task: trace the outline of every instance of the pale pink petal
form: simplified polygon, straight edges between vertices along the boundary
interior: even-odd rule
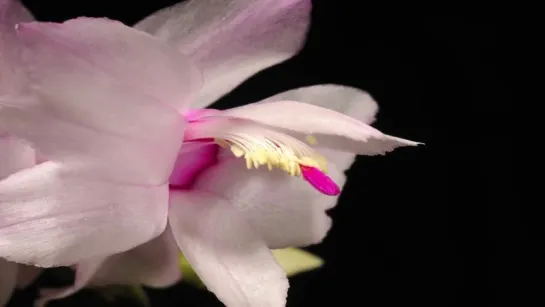
[[[172,192],[171,207],[169,219],[175,238],[182,251],[196,272],[206,285],[226,306],[249,307],[260,306],[281,307],[285,306],[288,286],[288,282],[284,272],[278,264],[263,240],[259,236],[246,222],[235,208],[225,199],[206,192],[190,191],[191,192]]]
[[[377,103],[368,93],[356,88],[342,85],[330,84],[298,88],[275,95],[257,103],[262,103],[278,101],[300,101],[320,107],[327,108],[351,117],[369,125],[373,123],[379,108]],[[354,160],[355,154],[347,152],[338,151],[327,148],[322,148],[320,141],[316,147],[319,152],[327,158],[328,162],[334,164],[341,171],[348,169]]]
[[[15,263],[6,261],[5,259],[0,258],[0,307],[5,306],[9,300],[14,289],[16,284],[17,278],[18,265]]]
[[[15,25],[20,22],[32,21],[33,17],[19,1],[15,0],[0,0],[0,96],[17,92],[23,84],[24,76],[19,66],[21,49],[15,35]]]
[[[41,95],[61,100],[63,104],[70,104],[68,100],[79,100],[81,105],[83,100],[92,104],[94,108],[106,108],[110,111],[119,111],[125,102],[120,102],[110,106],[111,98],[104,101],[112,91],[118,92],[122,89],[130,89],[146,97],[149,101],[181,109],[190,105],[192,99],[200,88],[201,82],[200,74],[192,62],[175,48],[144,32],[136,30],[116,21],[98,18],[79,18],[60,23],[42,23],[38,22],[18,24],[18,38],[29,48],[26,61],[33,86]],[[54,92],[60,85],[65,87],[64,91]],[[101,89],[107,93],[94,92]]]
[[[298,88],[280,93],[255,103],[256,104],[279,101],[300,101],[320,107],[329,109],[349,116],[370,125],[375,121],[375,117],[379,108],[377,102],[372,98],[370,94],[360,89],[344,85],[330,84],[324,84],[322,85],[316,85]]]
[[[162,235],[148,242],[126,252],[114,255],[106,259],[89,284],[89,286],[101,286],[113,284],[124,284],[129,285],[140,284],[152,287],[167,287],[173,285],[181,279],[181,274],[179,266],[179,249],[174,239],[171,229],[167,226]]]
[[[40,297],[35,303],[34,307],[44,307],[49,301],[65,298],[75,293],[83,288],[88,284],[91,279],[95,274],[103,262],[105,258],[96,257],[98,258],[90,258],[86,260],[79,263],[78,264],[75,269],[75,279],[73,285],[66,287],[58,289],[42,289],[40,292]]]
[[[139,186],[121,185],[92,178],[81,178],[78,169],[69,169],[54,162],[46,162],[29,169],[21,171],[0,182],[0,256],[12,261],[45,267],[72,265],[85,258],[109,255],[131,249],[161,234],[166,226],[168,206],[168,185],[154,186]]]
[[[300,50],[305,40],[310,21],[311,0],[232,0],[228,1],[206,0],[190,0],[160,11],[141,21],[135,27],[153,34],[176,45],[199,64],[204,76],[204,87],[193,107],[200,108],[206,107],[254,74],[261,70],[289,59]]]
[[[291,101],[274,101],[247,105],[223,111],[221,116],[250,120],[290,132],[303,140],[305,135],[313,135],[316,139],[319,146],[349,152],[367,155],[384,154],[402,146],[415,146],[419,143],[384,134],[376,129],[362,122],[341,113],[325,108],[306,103]]]
[[[15,137],[4,134],[5,135],[0,135],[0,179],[3,179],[14,173],[26,168],[32,167],[35,163],[35,157],[34,150],[32,149]]]
[[[183,138],[184,120],[175,108],[182,109],[189,104],[197,89],[198,77],[194,68],[178,51],[146,33],[135,30],[114,21],[81,18],[60,24],[46,23],[31,23],[18,25],[18,37],[26,45],[25,64],[30,80],[28,87],[30,97],[11,104],[0,99],[0,128],[25,139],[42,155],[51,160],[77,166],[95,174],[122,182],[137,184],[161,184],[167,181]]]
[[[244,159],[225,159],[201,175],[194,184],[193,189],[220,196],[236,207],[264,239],[269,247],[274,249],[295,246],[304,246],[320,242],[326,235],[331,225],[331,221],[325,211],[336,204],[338,197],[325,195],[317,191],[300,177],[292,177],[280,170],[268,171],[266,167],[258,169],[247,170]],[[328,174],[341,189],[345,182],[345,175],[333,165],[328,166]]]

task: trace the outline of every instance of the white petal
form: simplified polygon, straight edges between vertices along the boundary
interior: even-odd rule
[[[201,175],[197,180],[193,188],[197,190],[204,191],[220,196],[237,208],[263,238],[272,249],[296,246],[304,246],[320,242],[324,238],[331,226],[331,220],[327,215],[325,211],[336,204],[338,197],[327,196],[317,191],[302,178],[290,176],[284,172],[278,170],[268,171],[266,166],[256,170],[247,170],[243,159],[229,159],[222,161]],[[330,165],[328,175],[342,188],[345,182],[345,176],[334,165]]]
[[[385,154],[399,147],[408,146],[416,146],[420,143],[384,134],[378,130],[362,122],[344,114],[308,103],[292,101],[270,101],[262,103],[251,104],[223,111],[221,116],[252,120],[259,123],[282,129],[303,139],[305,135],[314,135],[319,145],[325,147],[337,150],[367,155]]]
[[[160,37],[178,46],[180,50],[196,61],[204,75],[204,87],[197,102],[192,106],[196,108],[206,107],[254,74],[261,70],[286,60],[299,51],[304,42],[310,22],[311,0],[191,0],[157,12],[139,23],[135,27]]]
[[[5,306],[9,300],[14,289],[16,284],[17,278],[18,265],[15,263],[6,261],[5,259],[0,258],[0,307]]]
[[[17,173],[0,182],[0,256],[12,261],[45,267],[72,265],[86,258],[108,255],[128,250],[159,235],[166,226],[168,206],[168,185],[150,187],[122,185],[90,178],[81,178],[77,169],[67,169],[53,162],[46,162],[32,168]]]
[[[330,84],[325,85],[317,85],[299,88],[291,90],[275,95],[257,103],[261,103],[279,101],[299,101],[325,108],[344,114],[369,125],[373,123],[379,108],[375,100],[366,92],[356,88],[342,85]],[[350,167],[354,160],[356,154],[323,148],[316,149],[327,158],[328,162],[334,164],[340,171],[344,171]],[[321,147],[319,143],[316,147]]]
[[[288,284],[285,274],[264,242],[245,221],[237,210],[224,199],[209,193],[189,192],[175,192],[172,196],[169,220],[176,240],[185,256],[201,279],[206,285],[226,306],[241,307],[281,307],[285,306]]]
[[[375,121],[375,116],[379,108],[377,102],[372,98],[370,94],[360,89],[344,85],[330,84],[324,84],[298,88],[280,93],[256,103],[261,103],[279,101],[298,101],[329,109],[347,115],[364,123],[371,124]]]
[[[122,284],[131,285],[140,284],[152,287],[167,287],[172,285],[181,279],[181,275],[179,263],[179,249],[174,239],[171,229],[168,225],[163,234],[148,242],[128,251],[109,257],[102,265],[100,269],[93,278],[90,284],[92,286],[100,286],[114,284]]]

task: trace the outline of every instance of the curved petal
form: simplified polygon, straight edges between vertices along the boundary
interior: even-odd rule
[[[144,285],[154,287],[167,287],[179,281],[181,277],[179,265],[179,251],[170,228],[168,225],[163,234],[152,240],[128,251],[105,258],[99,257],[84,260],[76,265],[76,277],[73,285],[58,289],[42,289],[40,298],[35,306],[44,306],[50,301],[67,297],[86,287],[104,286],[117,284],[128,285]]]
[[[18,36],[25,46],[25,66],[29,77],[28,90],[30,97],[11,104],[0,101],[0,128],[25,139],[44,156],[50,160],[71,164],[117,181],[135,184],[161,184],[167,181],[182,140],[185,119],[175,109],[187,105],[196,92],[195,68],[177,50],[145,33],[130,28],[118,22],[99,19],[80,18],[60,24],[46,23],[19,24]]]
[[[153,187],[118,185],[100,180],[80,177],[78,169],[69,169],[53,162],[46,162],[29,169],[21,171],[0,182],[0,256],[12,261],[45,267],[54,266],[69,266],[89,257],[104,256],[128,250],[159,235],[165,229],[168,207],[168,184]]]
[[[200,87],[202,81],[198,71],[191,61],[170,45],[144,32],[136,30],[116,21],[100,18],[77,18],[61,23],[32,22],[19,24],[17,30],[17,36],[28,49],[25,61],[32,81],[31,85],[40,95],[58,99],[67,105],[71,99],[80,100],[85,99],[95,107],[108,108],[119,111],[123,106],[120,102],[114,106],[108,106],[112,101],[103,101],[105,94],[95,91],[108,88],[108,83],[113,83],[120,89],[136,91],[152,102],[183,109],[188,106]],[[59,86],[64,87],[64,91],[54,92]],[[76,89],[71,89],[71,85],[76,85]]]
[[[15,25],[20,22],[32,21],[33,17],[28,11],[19,1],[13,0],[0,0],[0,95],[17,92],[22,85],[21,78],[25,77],[19,69],[18,64],[20,60],[19,56],[21,49],[15,35]]]
[[[366,92],[356,88],[342,85],[330,84],[298,88],[275,95],[257,103],[262,103],[278,101],[300,101],[320,107],[329,109],[344,114],[369,125],[375,121],[375,116],[379,108],[375,100]],[[355,157],[353,153],[337,151],[326,148],[316,148],[320,153],[326,157],[329,162],[333,164],[341,171],[348,169],[353,162]],[[316,147],[320,147],[319,143]]]
[[[266,125],[285,130],[293,134],[297,134],[299,138],[304,138],[304,135],[313,135],[317,140],[319,146],[366,155],[381,155],[403,146],[416,146],[420,143],[384,134],[378,130],[362,122],[338,112],[306,103],[291,101],[277,101],[247,105],[223,111],[221,116],[251,120]]]
[[[9,300],[14,289],[17,281],[17,275],[18,267],[17,263],[9,262],[1,258],[0,259],[0,307],[5,306]]]
[[[242,307],[259,306],[281,307],[285,306],[288,286],[288,281],[283,270],[278,264],[271,252],[262,240],[243,219],[234,207],[226,200],[207,193],[192,192],[172,192],[171,207],[169,219],[176,241],[187,259],[206,286],[227,306],[238,306]]]
[[[255,103],[256,104],[279,101],[300,101],[305,103],[335,111],[349,116],[362,122],[368,124],[372,124],[375,120],[375,116],[379,108],[377,102],[372,98],[370,94],[360,89],[344,85],[330,84],[316,85],[298,88],[280,93]]]
[[[300,177],[292,177],[281,171],[269,171],[265,168],[254,170],[247,170],[243,159],[226,159],[202,174],[197,180],[193,188],[196,190],[211,193],[222,197],[235,206],[264,239],[269,247],[273,249],[314,244],[319,242],[324,238],[331,226],[331,220],[327,215],[325,211],[335,205],[338,198],[325,195],[317,191]],[[328,175],[342,188],[345,182],[345,175],[334,166],[330,165]]]
[[[205,79],[203,90],[193,107],[198,108],[206,107],[254,74],[261,70],[287,60],[300,50],[305,40],[310,21],[311,0],[234,0],[228,1],[206,0],[190,0],[160,11],[139,22],[135,27],[153,34],[176,45],[199,64]]]
[[[35,302],[34,307],[42,307],[46,306],[49,301],[65,298],[71,295],[84,288],[95,274],[100,266],[103,262],[104,258],[97,257],[99,258],[91,258],[81,262],[76,266],[76,270],[74,284],[68,287],[51,289],[43,289],[40,291],[40,295],[39,299]]]
[[[14,173],[26,168],[32,167],[35,163],[35,155],[34,150],[23,143],[15,137],[7,135],[0,135],[0,179],[3,179]]]
[[[174,239],[170,226],[167,226],[163,234],[148,242],[126,252],[111,256],[104,262],[89,284],[89,286],[100,286],[114,284],[125,284],[129,285],[138,284],[159,288],[171,286],[182,278],[179,265],[179,249]]]

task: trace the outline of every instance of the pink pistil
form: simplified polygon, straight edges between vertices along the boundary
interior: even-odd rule
[[[316,189],[323,194],[332,196],[339,195],[341,191],[339,187],[332,179],[315,167],[300,165],[303,177],[307,181]]]

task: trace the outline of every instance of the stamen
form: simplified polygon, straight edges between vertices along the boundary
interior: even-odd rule
[[[245,125],[240,123],[230,129],[226,129],[220,132],[216,129],[215,142],[225,148],[229,148],[235,157],[240,158],[244,157],[247,169],[257,169],[261,166],[266,166],[270,171],[277,167],[292,176],[300,177],[301,176],[320,192],[329,195],[338,195],[340,191],[339,187],[326,175],[327,171],[327,160],[308,145],[301,141],[286,134],[255,125]],[[316,139],[312,136],[307,136],[307,142],[316,144]]]
[[[318,142],[317,141],[316,137],[311,135],[308,135],[306,138],[307,142],[312,145],[317,145]]]

